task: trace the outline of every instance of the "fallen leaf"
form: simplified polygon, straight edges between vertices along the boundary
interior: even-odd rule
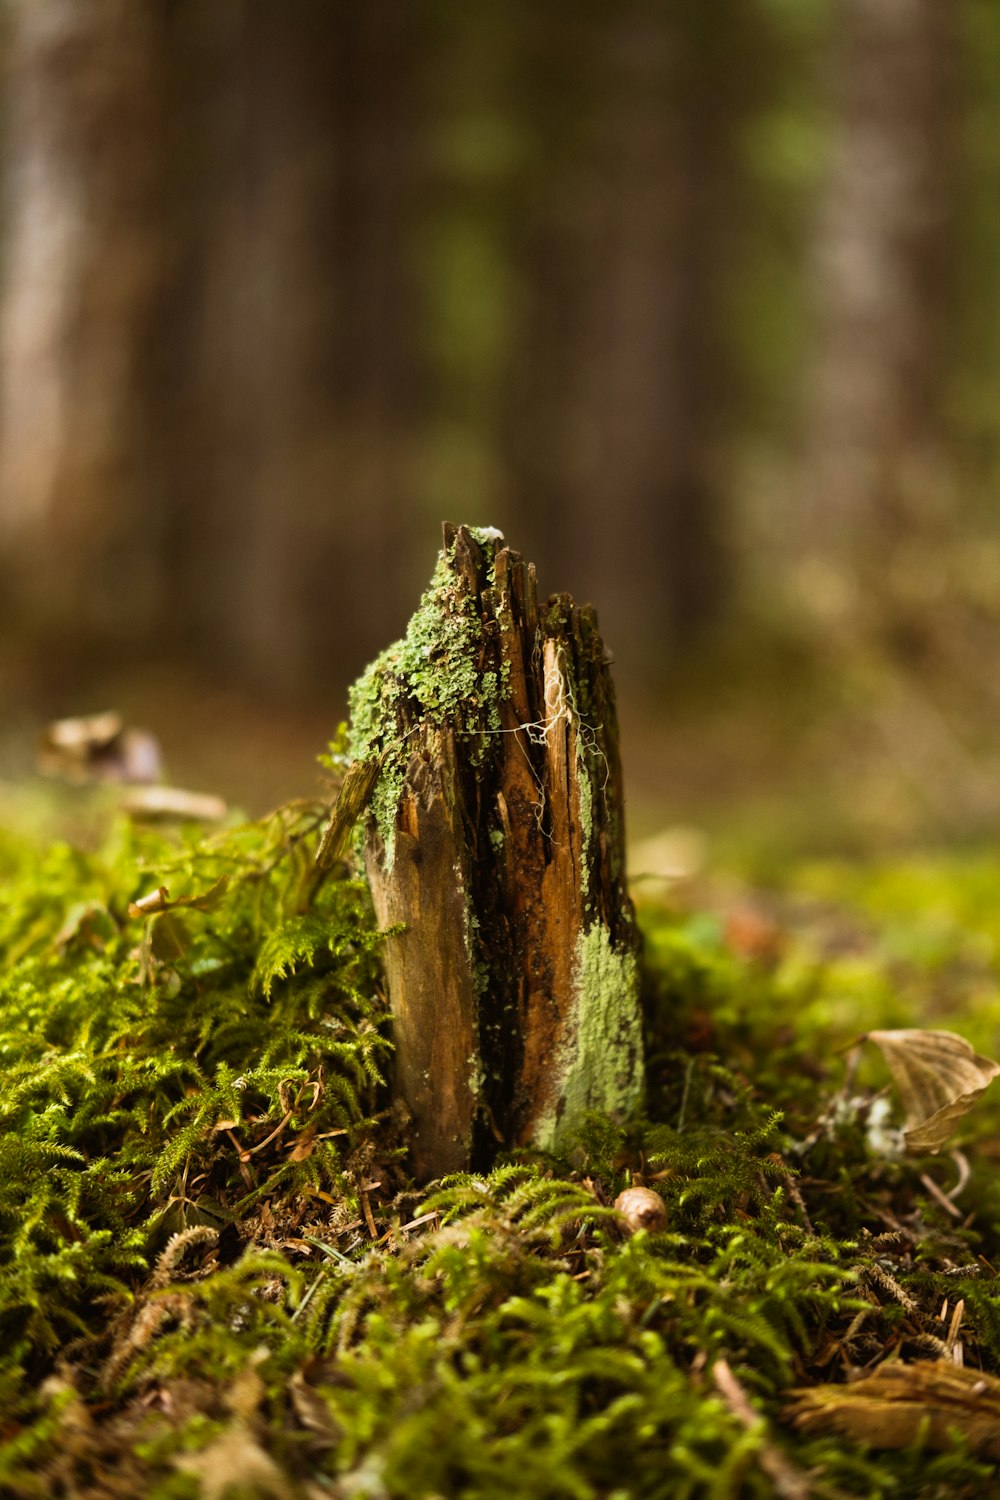
[[[55,947],[61,950],[76,942],[100,951],[117,935],[117,926],[107,907],[98,901],[90,900],[75,903],[68,908],[61,927],[53,940]]]
[[[298,1136],[291,1151],[289,1160],[296,1162],[308,1159],[314,1152],[316,1145],[316,1125],[310,1125]]]
[[[662,901],[672,888],[696,878],[705,867],[708,851],[706,837],[700,829],[687,827],[670,827],[651,837],[630,846],[628,860],[633,898],[640,904]]]
[[[179,908],[185,908],[203,911],[213,910],[218,906],[228,887],[229,877],[223,874],[211,887],[201,893],[171,900],[167,887],[162,886],[129,904],[128,913],[130,917],[152,916]]]
[[[108,711],[92,715],[58,720],[49,724],[42,737],[38,752],[38,770],[44,775],[61,778],[79,784],[90,782],[127,782],[148,783],[157,781],[162,773],[162,755],[156,738],[146,730],[126,726],[118,712]]]
[[[953,1133],[958,1123],[978,1101],[993,1078],[1000,1074],[1000,1063],[976,1054],[964,1038],[945,1030],[902,1029],[870,1032],[860,1040],[871,1040],[881,1050],[898,1089],[906,1115],[904,1138],[907,1150],[914,1154],[938,1152]]]
[[[97,749],[103,749],[111,745],[124,729],[124,722],[120,714],[112,710],[89,715],[66,718],[51,722],[46,729],[43,742],[62,752],[76,756]]]
[[[774,968],[781,958],[785,947],[785,936],[778,925],[768,915],[749,904],[744,903],[731,909],[725,920],[724,937],[727,947],[738,956],[767,968]]]
[[[169,897],[169,892],[166,887],[160,886],[155,890],[129,903],[128,912],[130,917],[146,916],[167,910],[170,904]]]
[[[295,1491],[290,1480],[260,1445],[250,1428],[242,1421],[235,1421],[216,1436],[206,1447],[195,1453],[182,1454],[173,1459],[177,1469],[196,1477],[203,1500],[220,1500],[238,1488],[272,1500],[290,1500]]]
[[[824,1385],[792,1391],[788,1417],[797,1429],[807,1434],[833,1434],[879,1449],[905,1448],[919,1441],[931,1450],[942,1451],[952,1446],[957,1433],[973,1451],[996,1461],[1000,1460],[1000,1379],[977,1370],[957,1366],[949,1360],[913,1363],[891,1362],[882,1365],[870,1375],[847,1385]]]
[[[306,1371],[301,1369],[294,1372],[288,1384],[288,1391],[293,1409],[301,1425],[312,1433],[315,1439],[324,1448],[334,1446],[343,1434],[343,1430],[333,1417],[330,1407],[316,1387],[316,1382],[309,1379]]]
[[[193,792],[177,787],[157,785],[134,788],[123,797],[121,805],[124,812],[134,819],[142,821],[170,820],[216,822],[223,820],[228,815],[228,807],[223,798],[210,794]]]

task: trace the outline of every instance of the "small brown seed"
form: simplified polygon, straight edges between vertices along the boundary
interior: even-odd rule
[[[667,1224],[666,1208],[662,1199],[655,1191],[644,1187],[633,1187],[622,1192],[615,1201],[614,1208],[630,1234],[639,1230],[660,1231],[666,1228]]]

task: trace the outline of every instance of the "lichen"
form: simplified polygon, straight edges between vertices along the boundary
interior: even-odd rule
[[[382,841],[386,868],[391,869],[394,857],[396,820],[410,752],[404,718],[412,729],[414,717],[426,725],[450,728],[475,739],[469,755],[474,764],[489,754],[489,734],[500,728],[499,705],[508,692],[507,673],[481,669],[483,630],[475,600],[462,590],[453,569],[454,547],[440,552],[434,573],[403,638],[378,655],[350,690],[350,753],[359,760],[378,753],[382,758],[380,772],[369,807]],[[488,528],[469,528],[474,539],[490,553],[491,566],[500,534]]]
[[[553,1092],[561,1105],[540,1120],[535,1135],[536,1144],[545,1151],[564,1150],[590,1113],[601,1112],[617,1118],[628,1118],[642,1098],[641,1048],[642,1043],[638,993],[638,967],[633,953],[615,947],[605,926],[597,923],[579,936],[574,974],[574,1009],[569,1034],[563,1038],[553,1070],[558,1082]]]
[[[593,834],[593,808],[594,798],[590,770],[577,723],[576,744],[576,761],[577,773],[576,782],[578,790],[580,824],[581,828],[581,850],[580,883],[582,896],[586,902],[590,884],[590,863]]]

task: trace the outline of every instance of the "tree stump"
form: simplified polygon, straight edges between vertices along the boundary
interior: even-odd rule
[[[352,750],[371,789],[365,828],[365,859],[378,922],[396,930],[386,941],[386,967],[395,1043],[395,1088],[413,1116],[413,1169],[420,1180],[487,1163],[501,1147],[565,1148],[589,1110],[625,1118],[642,1097],[642,1055],[634,913],[624,883],[623,804],[614,695],[595,613],[560,594],[538,605],[535,573],[496,531],[447,525],[437,569],[403,640],[382,653],[351,690]]]

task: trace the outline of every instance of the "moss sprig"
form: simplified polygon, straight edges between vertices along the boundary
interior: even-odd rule
[[[304,802],[218,835],[163,838],[120,825],[96,854],[0,842],[0,1406],[0,1487],[15,1497],[194,1497],[226,1490],[387,1498],[436,1495],[723,1500],[773,1496],[776,1454],[808,1479],[814,1496],[981,1495],[996,1481],[995,1468],[957,1441],[946,1453],[873,1451],[795,1433],[785,1421],[787,1391],[894,1359],[937,1359],[958,1327],[967,1364],[1000,1370],[995,1268],[1000,1264],[1000,1205],[983,1120],[957,1217],[941,1202],[950,1164],[880,1156],[869,1125],[876,1083],[845,1092],[841,1044],[872,1019],[931,1017],[940,992],[942,953],[894,935],[891,954],[803,940],[770,969],[733,951],[714,918],[646,907],[647,1117],[622,1126],[592,1114],[561,1156],[516,1151],[485,1176],[461,1174],[420,1193],[405,1180],[405,1123],[389,1114],[382,1083],[390,1057],[379,984],[378,943],[365,892],[340,865],[319,877],[312,861],[326,809]],[[967,965],[988,886],[980,870],[964,907],[958,881],[949,906],[949,942]],[[630,1233],[612,1205],[633,1184],[661,1195],[667,1228]],[[740,1386],[751,1417],[739,1416],[713,1372],[723,1367]],[[162,887],[170,894],[132,918],[128,908]],[[984,1026],[979,972],[969,1026]],[[880,872],[876,892],[911,890]]]

